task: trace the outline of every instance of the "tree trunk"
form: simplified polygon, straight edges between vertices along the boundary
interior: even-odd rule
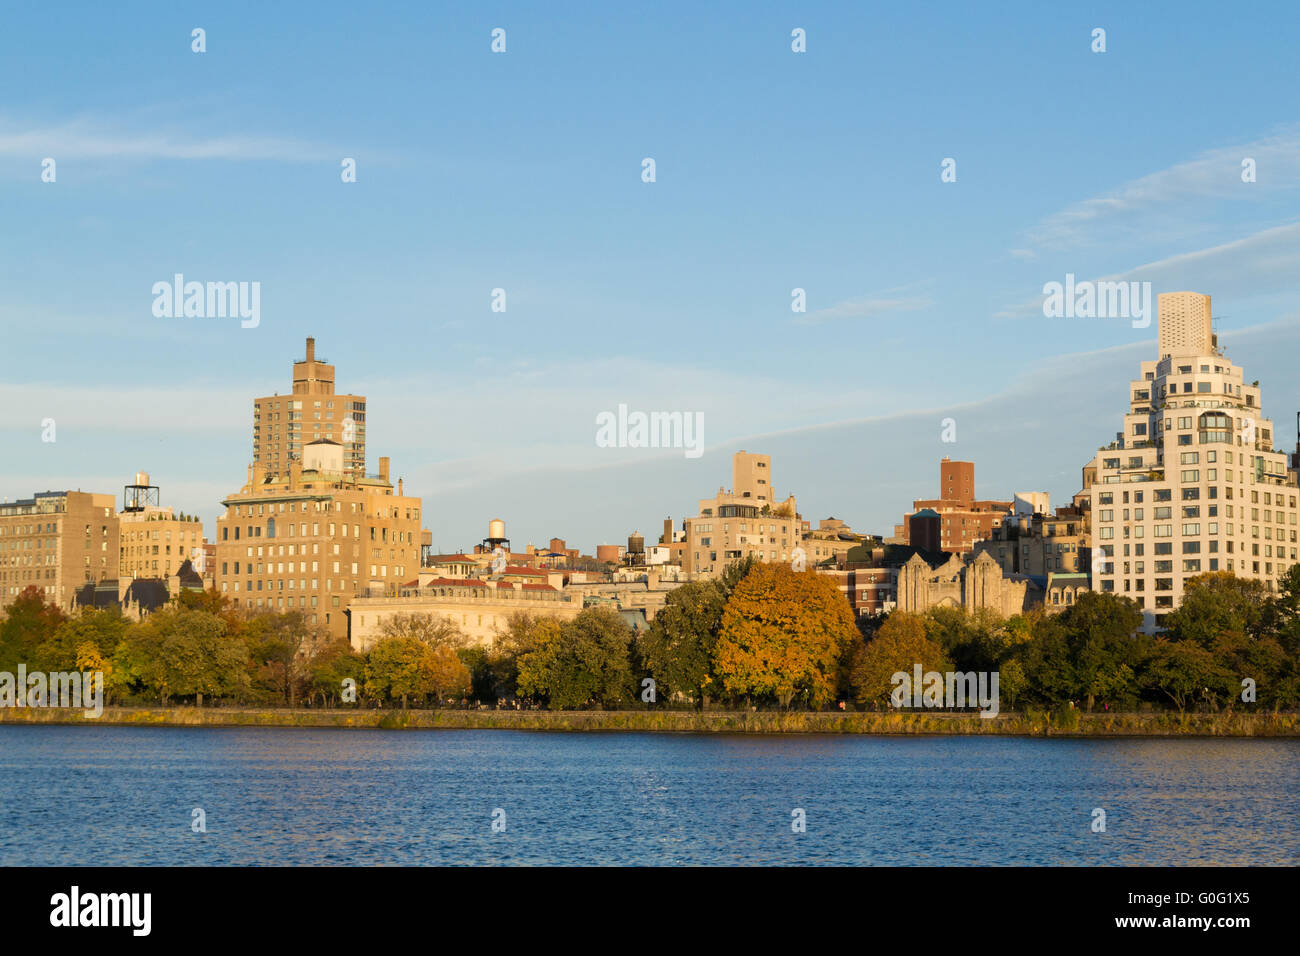
[[[201,709],[203,705],[203,695],[201,691],[196,694],[196,706]]]

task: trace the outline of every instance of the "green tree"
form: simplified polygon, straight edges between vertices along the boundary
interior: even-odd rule
[[[429,690],[420,670],[428,646],[414,637],[395,637],[378,640],[367,656],[365,685],[368,696],[381,699],[401,700],[403,710],[407,708],[411,697],[422,698]]]
[[[726,589],[720,580],[700,580],[685,584],[669,593],[663,608],[657,612],[651,626],[639,637],[640,653],[656,683],[657,693],[668,699],[676,693],[705,706],[717,681],[711,667],[726,600]]]
[[[1033,640],[1015,647],[1010,660],[1018,661],[1026,677],[1027,686],[1024,697],[1052,705],[1080,697],[1080,682],[1074,666],[1073,657],[1068,631],[1056,617],[1047,617],[1036,623]]]
[[[522,696],[518,686],[519,659],[536,647],[540,639],[538,628],[541,617],[524,612],[512,612],[506,619],[504,627],[497,626],[491,652],[485,656],[479,678],[492,695],[499,699],[510,699]]]
[[[346,639],[339,639],[324,646],[311,660],[308,666],[308,690],[312,698],[319,696],[323,706],[331,706],[337,701],[341,701],[344,679],[351,679],[360,693],[365,694],[365,656],[354,652]]]
[[[43,592],[39,587],[32,585],[23,589],[5,609],[4,619],[0,623],[0,670],[13,672],[19,663],[31,665],[37,648],[52,637],[57,629],[68,617],[55,605],[45,601]]]
[[[1169,698],[1181,713],[1204,695],[1208,688],[1225,684],[1233,677],[1217,664],[1212,653],[1193,641],[1178,641],[1158,640],[1146,671],[1146,679],[1150,686]]]
[[[1233,573],[1224,571],[1201,574],[1186,580],[1181,605],[1166,617],[1164,624],[1170,640],[1194,642],[1204,648],[1210,648],[1221,635],[1230,633],[1252,638],[1260,636],[1268,614],[1269,593],[1263,581],[1238,577]]]
[[[88,642],[103,659],[111,657],[130,625],[117,605],[102,609],[84,607],[75,615],[64,620],[47,639],[38,646],[33,654],[34,666],[45,671],[63,671],[76,669],[79,650]]]
[[[128,629],[113,656],[115,679],[119,686],[154,692],[165,705],[170,697],[193,697],[200,706],[205,697],[241,697],[249,690],[248,651],[244,639],[227,635],[225,622],[210,613],[171,606],[156,611]]]
[[[1028,680],[1024,666],[1019,659],[1012,657],[1001,662],[998,667],[999,677],[999,697],[1006,701],[1007,710],[1014,710],[1022,699],[1028,686]]]
[[[1282,577],[1278,585],[1278,593],[1270,608],[1272,628],[1292,663],[1300,661],[1300,564],[1292,564]]]
[[[591,704],[614,708],[632,700],[635,695],[630,656],[634,632],[614,608],[603,606],[584,609],[576,618],[562,624],[552,619],[543,619],[535,623],[532,635],[533,646],[518,658],[518,686],[521,693],[544,697],[552,709],[571,709]]]
[[[1143,669],[1151,651],[1151,638],[1136,633],[1143,623],[1142,610],[1130,599],[1109,593],[1086,592],[1057,617],[1057,622],[1066,629],[1067,640],[1075,678],[1075,691],[1086,699],[1086,709],[1090,711],[1099,698],[1113,703],[1137,698],[1140,688],[1135,675]]]
[[[920,665],[923,673],[931,671],[946,672],[953,668],[941,645],[927,636],[927,622],[923,615],[894,611],[877,631],[871,641],[856,651],[851,672],[850,682],[857,704],[865,706],[888,705],[895,685],[893,678],[896,673],[906,673],[911,680],[916,665]]]

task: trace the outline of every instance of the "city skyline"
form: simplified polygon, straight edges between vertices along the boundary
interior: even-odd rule
[[[1063,374],[1043,374],[1060,388],[1086,394],[1085,381],[1095,388],[1096,415],[1087,414],[1092,405],[1077,405],[1065,419],[1071,427],[1044,428],[1054,434],[1075,467],[1035,456],[1009,457],[999,450],[999,437],[1009,426],[1009,419],[999,423],[998,403],[1015,404],[1015,393],[990,399],[984,412],[971,415],[958,406],[875,421],[844,422],[747,438],[775,461],[780,491],[800,497],[800,514],[815,528],[819,519],[835,516],[861,532],[888,536],[911,500],[930,494],[935,461],[944,456],[977,462],[976,497],[1008,496],[1016,492],[1049,491],[1053,505],[1066,504],[1080,488],[1087,449],[1075,435],[1097,433],[1097,449],[1113,438],[1113,408],[1126,394],[1132,366],[1131,354],[1143,362],[1155,354],[1154,339],[1149,350],[1134,347],[1095,352]],[[591,554],[597,544],[619,543],[632,531],[652,532],[669,516],[677,527],[694,513],[699,496],[727,486],[731,455],[745,445],[746,438],[719,446],[709,446],[700,459],[685,459],[678,450],[611,449],[623,459],[570,474],[558,469],[546,483],[488,478],[487,489],[503,483],[516,487],[516,511],[466,513],[460,504],[478,499],[481,489],[471,486],[450,489],[444,499],[453,503],[446,509],[396,458],[391,474],[404,478],[410,493],[425,500],[425,526],[432,530],[435,552],[466,551],[480,540],[489,518],[504,518],[519,541],[543,544],[554,536],[564,537]],[[905,449],[907,471],[890,475],[860,474],[851,464],[822,487],[842,489],[840,498],[824,507],[795,489],[819,471],[822,463],[812,458],[808,431],[891,437],[896,447]],[[1269,335],[1280,330],[1267,326],[1219,340],[1229,358],[1252,373],[1259,368],[1279,367],[1275,387],[1266,373],[1258,377],[1270,397],[1265,409],[1277,423],[1276,447],[1290,451],[1290,408],[1277,415],[1271,395],[1287,390],[1280,369],[1288,353]],[[616,525],[614,530],[590,540],[568,525],[556,527],[545,502],[554,480],[581,488],[598,519],[587,518],[588,527]],[[112,495],[132,480],[131,476],[101,478],[102,487],[80,475],[59,486],[22,488],[6,475],[4,500],[21,500],[36,492],[77,490]],[[221,506],[207,510],[203,501],[188,502],[174,492],[168,471],[155,468],[150,472],[162,490],[162,504],[202,517],[209,541]],[[646,500],[656,488],[686,480],[685,475],[703,479],[690,501]],[[1026,462],[1037,469],[1030,473],[1055,475],[1050,484],[1008,483]],[[254,399],[250,395],[239,453],[250,460]],[[861,443],[844,436],[834,460],[862,454]],[[1235,338],[1255,343],[1254,359],[1238,359],[1230,344]],[[374,387],[354,388],[343,368],[339,387],[372,396],[370,408],[376,408]],[[392,431],[373,410],[369,422],[371,436]],[[284,365],[302,361],[296,352],[280,362],[285,397],[291,393]],[[224,482],[217,502],[224,499],[247,475],[239,474]],[[964,437],[965,425],[993,420],[975,439]],[[946,418],[956,422],[957,442],[942,441]],[[1300,347],[1300,328],[1283,327],[1283,335]],[[1127,367],[1112,383],[1098,370]],[[367,473],[379,472],[378,454],[367,461]],[[369,444],[383,451],[387,446],[372,437]],[[268,382],[260,392],[277,391]],[[881,518],[858,519],[862,513]]]

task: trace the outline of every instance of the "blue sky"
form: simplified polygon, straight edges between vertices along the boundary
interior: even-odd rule
[[[386,454],[425,507],[439,549],[468,548],[499,515],[517,544],[560,536],[585,549],[684,515],[728,480],[732,450],[771,451],[778,494],[795,493],[806,518],[841,516],[860,529],[888,533],[913,498],[932,496],[941,455],[976,460],[979,495],[1046,489],[1064,504],[1090,454],[1118,428],[1128,380],[1154,349],[1154,333],[1121,320],[1044,318],[1041,287],[1052,280],[1117,277],[1211,294],[1228,354],[1265,385],[1264,403],[1286,437],[1300,397],[1295,371],[1300,307],[1300,92],[1293,75],[1300,21],[1289,3],[1255,4],[1244,14],[1188,2],[1090,5],[668,4],[318,5],[309,13],[249,3],[14,8],[0,37],[0,439],[0,498],[65,486],[115,492],[137,468],[152,472],[166,502],[211,519],[243,479],[251,452],[251,398],[288,387],[290,364],[313,334],[344,388],[369,395],[369,468]],[[618,407],[703,413],[705,455],[595,447],[595,415]],[[195,281],[260,281],[262,322],[153,317],[151,287],[178,272]],[[956,418],[958,442],[940,443],[940,419]],[[357,159],[358,182],[340,182],[342,158]],[[807,290],[807,313],[790,312],[793,288]],[[494,27],[506,29],[507,53],[490,52]],[[1257,160],[1257,182],[1241,182],[1242,158]],[[192,28],[206,30],[207,53],[191,52]],[[793,28],[807,31],[807,53],[790,51]],[[506,289],[507,312],[490,311],[492,289]],[[642,158],[656,159],[656,183],[641,182]],[[957,182],[939,181],[944,158],[956,159]],[[1106,53],[1091,52],[1093,28],[1106,29]],[[57,181],[41,182],[43,158],[56,159]],[[45,417],[57,421],[57,442],[40,441]]]

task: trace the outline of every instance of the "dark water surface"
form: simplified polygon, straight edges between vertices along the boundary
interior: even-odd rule
[[[899,865],[1300,864],[1300,742],[1279,740],[933,738],[536,733],[527,732],[21,726],[0,726],[0,862],[7,864],[319,864],[882,864]],[[205,810],[207,833],[191,832],[192,809]],[[794,808],[806,811],[807,832],[791,832]],[[1106,812],[1106,833],[1091,832],[1094,807]],[[505,832],[492,832],[495,808],[505,810]]]

